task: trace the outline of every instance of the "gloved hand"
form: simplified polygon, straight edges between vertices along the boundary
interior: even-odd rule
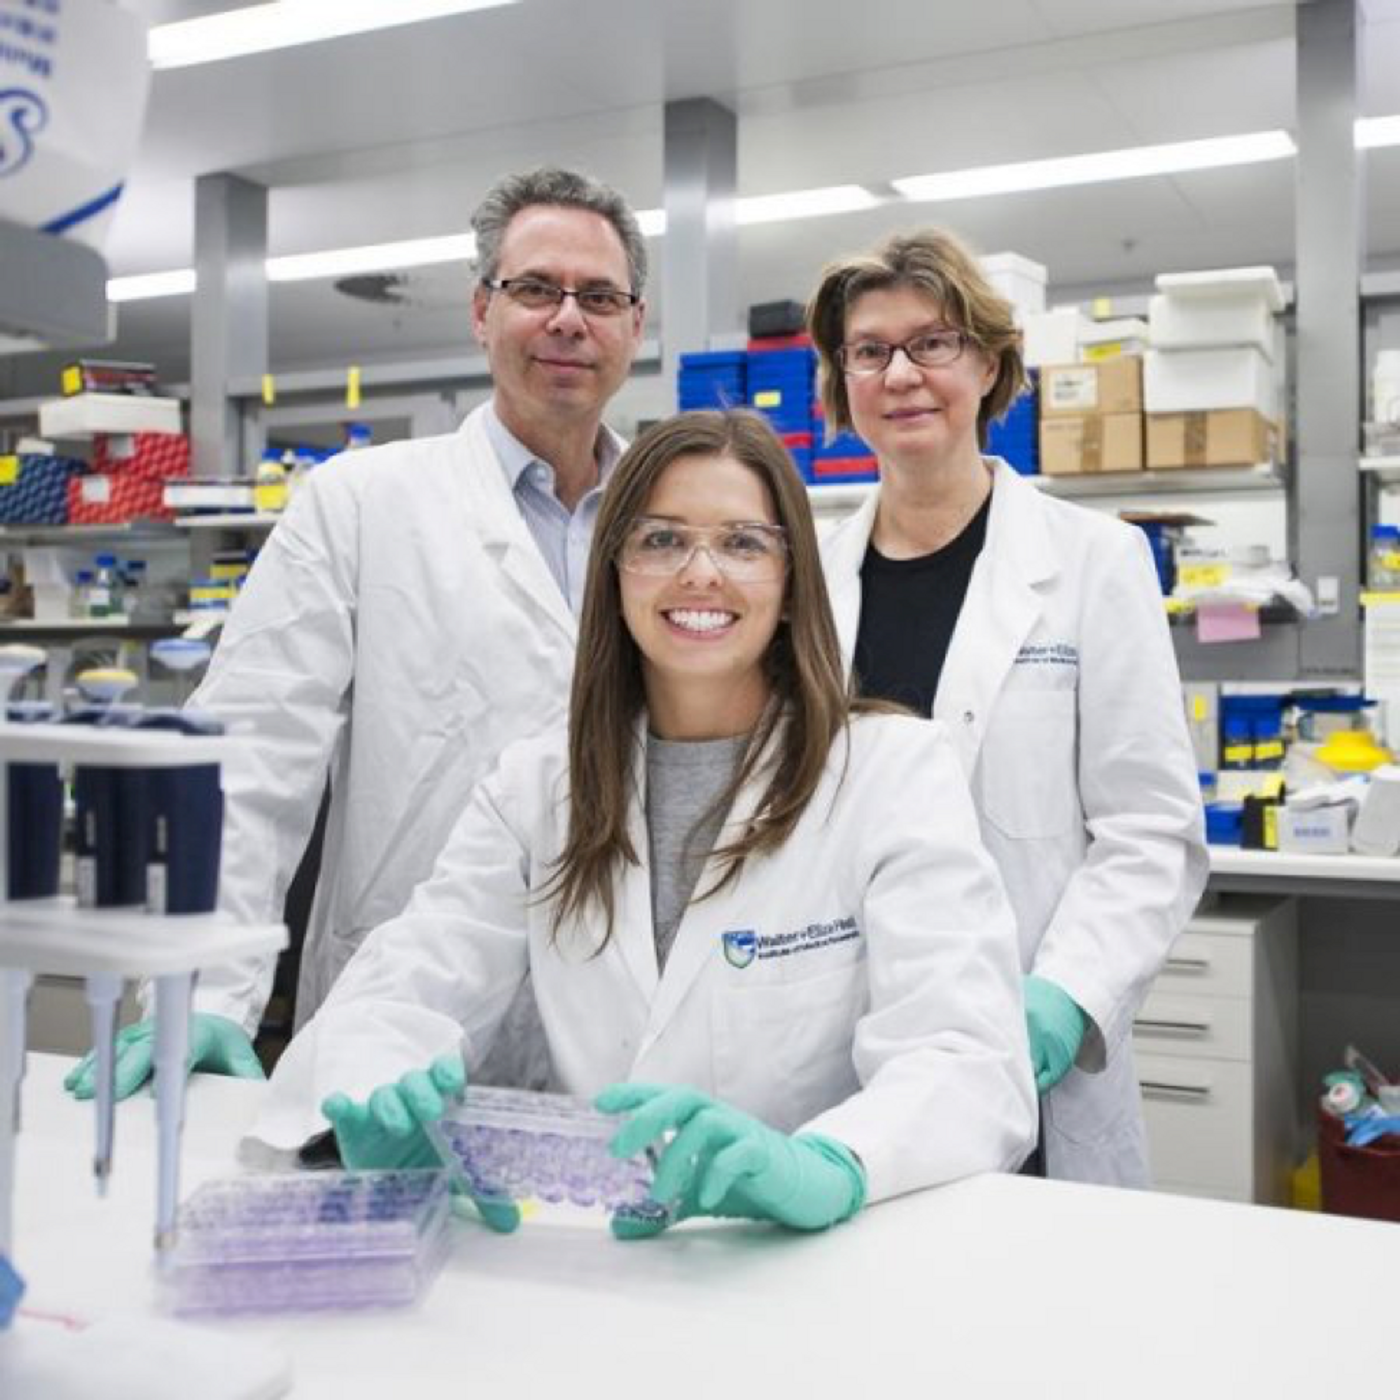
[[[692,1088],[625,1083],[607,1087],[594,1101],[600,1111],[612,1113],[635,1111],[611,1141],[610,1150],[619,1159],[634,1156],[669,1131],[676,1134],[661,1151],[651,1193],[654,1200],[674,1206],[667,1219],[630,1218],[625,1211],[615,1214],[611,1228],[618,1239],[646,1238],[657,1234],[670,1223],[697,1214],[769,1220],[800,1230],[820,1230],[848,1219],[865,1203],[865,1172],[853,1154],[841,1144],[815,1134],[787,1135],[732,1107],[716,1101]]]
[[[1068,1072],[1077,1058],[1088,1024],[1085,1014],[1074,1000],[1054,982],[1030,974],[1023,980],[1032,1065],[1038,1093],[1047,1094]]]
[[[190,1020],[187,1068],[246,1079],[265,1079],[266,1075],[246,1033],[232,1020],[212,1013],[192,1012]],[[119,1100],[130,1096],[150,1078],[153,1072],[155,1024],[150,1018],[121,1029],[117,1036],[114,1075],[115,1094]],[[65,1078],[64,1087],[80,1100],[90,1099],[95,1095],[96,1055],[91,1050]]]
[[[357,1103],[341,1092],[327,1096],[320,1108],[334,1129],[344,1167],[354,1170],[441,1168],[444,1160],[421,1126],[435,1123],[444,1115],[450,1099],[460,1098],[466,1087],[466,1074],[460,1055],[448,1054],[435,1059],[427,1070],[409,1070],[396,1082],[375,1088],[365,1103]],[[519,1226],[520,1214],[515,1202],[484,1199],[467,1192],[485,1223],[497,1232],[510,1233]]]

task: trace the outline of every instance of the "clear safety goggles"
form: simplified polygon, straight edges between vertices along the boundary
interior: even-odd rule
[[[640,517],[632,526],[617,557],[620,567],[632,573],[656,576],[673,576],[691,563],[697,551],[703,548],[717,569],[727,577],[739,581],[764,581],[782,577],[787,565],[787,541],[782,526],[756,522],[737,522],[707,527],[693,527],[658,518]]]

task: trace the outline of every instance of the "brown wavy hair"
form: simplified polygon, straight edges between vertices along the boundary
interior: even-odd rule
[[[686,457],[729,457],[753,471],[766,486],[787,539],[788,565],[783,617],[764,657],[773,696],[751,738],[737,773],[713,810],[728,810],[741,787],[765,767],[768,781],[751,821],[734,840],[714,851],[721,861],[721,875],[701,897],[707,897],[737,877],[747,857],[773,851],[789,837],[821,780],[832,742],[853,708],[845,679],[806,488],[779,438],[758,414],[738,410],[686,412],[649,428],[624,453],[605,490],[594,532],[570,701],[569,738],[569,815],[567,843],[543,896],[554,901],[553,929],[597,906],[607,921],[603,944],[612,936],[616,885],[624,867],[640,863],[627,831],[628,810],[637,786],[635,729],[645,709],[641,654],[623,618],[617,559],[632,525],[644,513],[656,483],[671,463]],[[765,752],[776,734],[775,752]]]
[[[978,409],[978,445],[986,448],[990,424],[1004,414],[1027,385],[1020,338],[1010,303],[991,286],[970,250],[951,233],[935,228],[891,236],[869,253],[835,261],[826,268],[806,313],[808,328],[819,354],[821,394],[828,434],[853,429],[845,378],[836,357],[844,341],[847,312],[862,295],[873,290],[906,287],[924,294],[937,305],[951,327],[961,331],[997,364],[997,377]]]

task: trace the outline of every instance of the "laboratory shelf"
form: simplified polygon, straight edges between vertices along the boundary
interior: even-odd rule
[[[120,544],[177,542],[181,537],[178,531],[166,521],[142,520],[115,524],[0,525],[0,544],[7,543],[41,545],[74,545],[109,539]]]
[[[16,967],[38,973],[76,977],[100,971],[130,979],[181,974],[245,957],[274,953],[286,945],[286,930],[282,924],[239,924],[220,913],[192,915],[151,914],[138,907],[83,910],[70,895],[48,899],[0,903],[0,967]]]
[[[280,513],[228,512],[178,516],[173,525],[182,530],[224,529],[271,530],[282,517]]]
[[[94,636],[117,632],[137,637],[157,637],[166,635],[179,628],[180,624],[173,618],[133,619],[129,617],[110,617],[106,618],[13,619],[0,621],[0,637],[11,634],[62,636]]]
[[[1212,888],[1239,892],[1290,893],[1304,895],[1395,899],[1400,896],[1400,857],[1355,855],[1319,855],[1213,846],[1209,850]]]
[[[1068,498],[1103,496],[1123,496],[1280,491],[1285,487],[1285,475],[1279,464],[1263,463],[1250,466],[1202,468],[1066,475],[1030,475],[1027,479],[1051,495]]]
[[[1400,484],[1400,455],[1383,455],[1379,456],[1364,456],[1359,459],[1359,466],[1361,471],[1386,485]]]

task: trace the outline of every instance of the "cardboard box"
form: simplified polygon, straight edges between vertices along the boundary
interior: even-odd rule
[[[1148,414],[1146,420],[1146,463],[1149,470],[1223,466],[1243,466],[1280,460],[1281,443],[1279,433],[1271,421],[1252,409],[1231,409],[1196,413]]]
[[[1090,363],[1047,365],[1040,372],[1040,409],[1042,418],[1105,415],[1140,414],[1143,406],[1142,375],[1142,359],[1136,356],[1123,356]]]
[[[1234,346],[1253,346],[1271,360],[1275,358],[1275,323],[1273,314],[1264,300],[1253,296],[1210,298],[1184,298],[1159,294],[1150,299],[1148,321],[1151,343],[1154,349],[1173,350]]]
[[[1229,347],[1188,350],[1150,350],[1145,357],[1143,368],[1143,402],[1148,413],[1185,413],[1223,409],[1254,409],[1269,419],[1278,417],[1278,375],[1275,365],[1256,347]]]
[[[1143,419],[1140,413],[1043,418],[1040,425],[1040,468],[1042,473],[1052,475],[1140,471],[1143,466]]]

